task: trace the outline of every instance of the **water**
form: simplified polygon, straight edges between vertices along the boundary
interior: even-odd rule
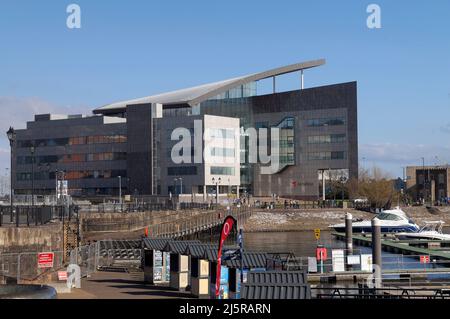
[[[311,257],[316,255],[317,240],[315,239],[314,232],[310,231],[287,232],[266,232],[244,233],[244,249],[251,251],[256,251],[272,253],[292,253],[297,257]],[[423,269],[437,267],[443,267],[443,265],[437,265],[432,263],[428,264],[422,264],[417,257],[411,257],[404,255],[385,252],[383,250],[382,255],[383,269]],[[320,243],[324,245],[329,251],[328,255],[327,266],[331,271],[331,249],[345,249],[345,242],[336,240],[331,234],[331,231],[322,231],[321,236]],[[371,254],[371,247],[354,246],[354,254]]]
[[[264,232],[244,233],[244,249],[252,251],[257,251],[275,253],[289,252],[295,254],[296,257],[307,256],[315,256],[315,252],[317,244],[313,231],[299,231],[297,232]],[[320,243],[325,245],[326,247],[339,248],[345,248],[345,243],[338,241],[332,236],[330,231],[322,231]]]

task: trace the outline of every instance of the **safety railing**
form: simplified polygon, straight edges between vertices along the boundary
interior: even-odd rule
[[[356,287],[311,287],[312,297],[314,299],[450,299],[450,289],[442,288],[423,288],[419,287],[413,288],[399,288],[393,287],[371,288],[365,285],[361,284]]]
[[[229,215],[233,216],[237,220],[237,224],[242,225],[251,216],[252,210],[247,207],[234,207],[227,210],[218,210],[218,211],[202,213],[194,216],[190,216],[182,217],[176,220],[152,225],[148,227],[148,236],[151,237],[176,238],[210,229],[223,223],[225,217]]]
[[[83,277],[88,277],[98,269],[99,261],[100,253],[99,255],[100,247],[100,242],[96,242],[89,245],[81,246],[72,250],[70,253],[69,263],[78,265],[80,268],[82,278]]]
[[[35,281],[44,280],[46,275],[51,276],[52,273],[65,267],[64,260],[64,255],[63,251],[51,251],[45,253],[52,253],[53,256],[47,264],[39,264],[39,254],[43,252],[4,253],[0,255],[0,284],[3,280],[3,283],[12,282],[20,284]]]
[[[5,226],[16,226],[16,227],[44,225],[54,220],[69,220],[77,218],[78,214],[78,207],[74,205],[68,206],[47,206],[43,205],[39,206],[30,206],[21,205],[17,206],[0,206],[0,227]]]

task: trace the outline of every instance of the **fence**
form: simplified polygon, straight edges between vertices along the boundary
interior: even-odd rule
[[[194,202],[190,203],[181,202],[183,203],[171,202],[164,203],[146,202],[137,202],[121,203],[106,203],[95,205],[85,205],[87,204],[78,205],[81,211],[85,212],[106,213],[116,213],[123,212],[127,213],[132,212],[159,211],[175,210],[204,209],[209,209],[215,206],[204,203],[196,203]]]
[[[20,206],[15,206],[11,208],[11,206],[0,206],[0,226],[10,225],[14,225],[18,227],[22,225],[30,226],[35,225],[42,225],[48,223],[53,220],[70,220],[78,217],[78,207],[74,205],[68,206],[26,206],[22,205]]]
[[[175,220],[148,226],[148,233],[150,237],[157,237],[174,238],[195,233],[200,231],[209,229],[222,224],[226,216],[231,215],[237,220],[237,225],[242,225],[250,217],[252,212],[251,208],[245,207],[233,207],[228,210],[219,210],[211,212],[199,214],[191,217],[185,217]]]
[[[69,263],[71,264],[75,264],[79,266],[81,271],[81,277],[88,277],[98,269],[100,260],[99,261],[100,242],[96,242],[89,245],[78,247],[74,249],[70,252]]]
[[[317,200],[313,201],[295,200],[285,200],[282,199],[278,200],[265,200],[255,200],[254,205],[256,208],[269,209],[305,209],[328,208],[344,208],[344,202],[346,208],[355,208],[359,209],[367,206],[367,204],[361,204],[357,207],[358,203],[352,201],[344,200]]]
[[[402,271],[406,273],[415,271],[420,272],[426,271],[430,274],[437,273],[447,273],[450,278],[450,260],[439,259],[434,259],[430,256],[426,255],[410,255],[396,254],[394,255],[382,256],[382,263],[383,275],[388,277],[392,274],[397,274]],[[347,265],[347,254],[345,249],[338,249],[344,251],[344,255],[336,257],[333,257],[331,251],[333,249],[328,249],[328,257],[321,265],[318,261],[317,270],[320,274],[322,268],[324,273],[331,273],[335,272],[333,268],[333,263]],[[280,264],[282,264],[283,270],[294,270],[295,268],[308,270],[308,258],[312,257],[296,257],[292,255],[290,258],[280,259]],[[351,271],[368,271],[363,269],[362,268],[362,264],[359,258],[359,254],[371,255],[371,253],[357,249],[353,249],[353,256],[357,258],[359,262],[351,265]]]
[[[418,287],[412,288],[394,287],[374,288],[370,288],[363,284],[360,284],[356,287],[312,287],[311,289],[313,298],[322,299],[446,299],[450,299],[450,290],[443,288],[430,288]]]
[[[16,283],[24,283],[41,280],[44,281],[46,275],[50,275],[56,271],[65,268],[64,261],[64,255],[63,251],[53,251],[54,254],[52,267],[44,268],[38,267],[38,252],[32,252],[12,253],[0,254],[0,282],[2,281],[5,283],[11,282]]]

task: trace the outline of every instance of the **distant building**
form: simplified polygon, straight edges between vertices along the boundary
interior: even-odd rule
[[[419,200],[423,199],[426,201],[430,201],[434,202],[439,201],[445,198],[450,198],[450,165],[446,165],[442,166],[410,166],[406,168],[406,186],[408,193],[412,195],[414,200]]]
[[[309,200],[321,197],[323,180],[333,177],[342,180],[358,177],[357,100],[357,82],[342,83],[303,89],[303,71],[325,64],[324,59],[300,63],[200,86],[111,104],[95,109],[90,117],[72,116],[36,115],[34,121],[27,123],[26,129],[17,130],[17,142],[13,151],[13,188],[16,194],[30,194],[34,183],[35,194],[55,194],[56,172],[63,171],[68,182],[68,193],[75,196],[117,195],[119,191],[119,175],[121,179],[122,194],[156,195],[187,194],[198,196],[214,193],[218,186],[220,194],[247,192],[256,196],[281,196]],[[203,123],[203,128],[216,129],[224,134],[224,140],[229,134],[228,129],[238,128],[239,138],[232,148],[217,145],[212,148],[209,155],[239,159],[238,163],[214,165],[210,163],[174,163],[171,158],[171,150],[176,142],[171,139],[171,134],[178,126],[192,131],[196,120]],[[250,160],[249,149],[254,145],[248,132],[251,127],[257,130],[279,128],[279,165],[276,171],[270,174],[261,174],[267,164],[260,161],[256,164]],[[286,92],[276,92],[276,80],[278,76],[294,72],[299,72],[299,89]],[[274,91],[267,94],[258,94],[258,82],[265,79],[271,82]],[[258,134],[255,144],[259,148],[265,145]],[[34,146],[34,153],[29,152]]]

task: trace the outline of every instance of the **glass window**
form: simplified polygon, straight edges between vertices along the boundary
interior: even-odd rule
[[[235,175],[235,168],[233,167],[220,167],[212,166],[210,169],[210,174],[215,175]]]
[[[174,167],[168,167],[168,176],[187,175],[197,175],[197,167],[195,166],[176,166]]]
[[[307,122],[307,126],[311,127],[326,126],[332,126],[343,125],[345,124],[345,120],[343,117],[340,117],[336,118],[328,118],[308,119]]]
[[[312,152],[308,153],[308,160],[332,160],[345,159],[346,157],[346,152],[341,151],[337,151],[335,152]]]
[[[224,148],[216,147],[212,147],[211,150],[211,156],[228,157],[234,157],[235,155],[235,149],[231,148]]]

